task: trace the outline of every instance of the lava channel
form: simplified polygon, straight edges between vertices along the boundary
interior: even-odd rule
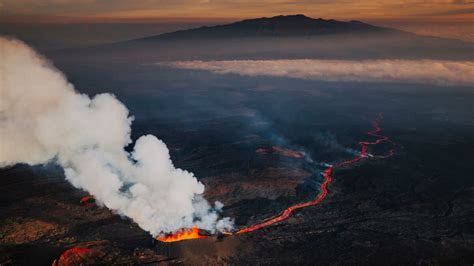
[[[372,124],[372,130],[366,133],[367,135],[378,138],[372,141],[359,141],[360,151],[356,157],[338,163],[333,166],[329,166],[324,170],[323,175],[324,180],[320,187],[320,191],[317,195],[316,198],[310,201],[293,205],[284,210],[277,215],[258,224],[239,230],[235,234],[247,233],[275,224],[288,218],[295,210],[320,204],[324,200],[328,193],[327,187],[331,182],[333,178],[331,174],[337,168],[341,168],[356,163],[369,156],[367,152],[367,145],[375,145],[386,142],[394,144],[389,137],[380,134],[381,130],[379,125],[383,115],[379,115]],[[381,159],[390,157],[395,154],[395,150],[391,149],[387,155],[379,156],[370,155],[372,157]]]
[[[380,156],[367,153],[367,146],[379,144],[383,142],[387,142],[393,145],[393,141],[388,137],[380,134],[381,130],[379,125],[383,115],[379,115],[372,123],[372,130],[366,133],[367,135],[377,138],[372,141],[359,141],[360,151],[354,158],[342,161],[334,165],[328,165],[323,172],[323,176],[324,180],[320,186],[320,190],[316,197],[310,201],[292,205],[275,216],[262,222],[240,230],[234,233],[226,232],[223,234],[228,235],[247,233],[269,226],[287,219],[295,210],[304,208],[320,204],[326,197],[328,193],[328,186],[331,182],[333,178],[332,173],[335,169],[345,167],[358,162],[366,158],[370,157],[382,159],[390,157],[395,154],[395,150],[391,149],[387,155]],[[193,227],[190,229],[183,229],[175,233],[157,237],[157,240],[164,242],[174,242],[178,241],[202,238],[206,238],[207,236],[200,235],[198,227]],[[272,152],[287,154],[281,149],[276,149],[272,146]],[[262,149],[256,151],[260,153],[268,153],[268,151]],[[298,153],[298,158],[300,157]]]

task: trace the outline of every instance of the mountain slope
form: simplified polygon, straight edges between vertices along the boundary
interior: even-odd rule
[[[344,22],[333,20],[314,19],[301,15],[290,15],[246,20],[218,26],[195,28],[112,44],[58,51],[48,54],[57,61],[84,61],[88,64],[96,61],[106,62],[147,63],[160,61],[181,60],[282,59],[318,58],[323,59],[433,59],[456,60],[474,60],[474,44],[456,40],[422,36],[393,29],[379,27],[357,21]]]
[[[182,39],[187,39],[191,38],[196,39],[229,38],[268,37],[291,37],[312,36],[328,34],[355,33],[381,33],[396,32],[394,30],[378,27],[358,21],[345,22],[333,20],[315,19],[307,17],[303,15],[290,15],[286,16],[279,16],[268,18],[261,18],[244,20],[229,24],[185,30],[155,36],[143,39],[149,40]]]

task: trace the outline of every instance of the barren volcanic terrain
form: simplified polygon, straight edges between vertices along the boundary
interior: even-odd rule
[[[305,264],[316,261],[322,264],[383,264],[389,259],[400,264],[422,264],[468,265],[473,259],[472,227],[474,220],[470,156],[474,143],[470,116],[461,116],[447,123],[443,116],[453,117],[463,110],[463,104],[450,105],[441,89],[432,89],[439,94],[416,104],[400,103],[396,101],[413,93],[425,95],[423,89],[402,91],[398,95],[369,84],[365,89],[366,95],[356,94],[328,83],[319,83],[316,90],[308,87],[314,85],[301,82],[299,95],[282,87],[274,87],[272,94],[251,88],[254,80],[243,86],[248,88],[248,98],[237,88],[210,95],[208,89],[198,90],[206,105],[193,105],[194,112],[187,111],[170,118],[167,113],[180,106],[166,107],[156,114],[140,108],[160,101],[161,96],[171,103],[181,94],[166,90],[145,100],[139,99],[144,90],[136,94],[121,94],[136,115],[135,134],[153,133],[163,138],[170,148],[172,157],[177,166],[194,172],[206,186],[205,197],[211,201],[218,200],[224,203],[224,214],[235,218],[237,230],[258,224],[294,204],[314,199],[320,191],[325,168],[360,155],[359,140],[373,141],[377,138],[366,134],[380,111],[385,114],[380,123],[383,135],[389,136],[395,144],[385,143],[367,148],[370,155],[385,155],[394,147],[396,151],[392,157],[384,159],[369,156],[358,162],[334,169],[326,198],[318,205],[296,210],[285,220],[246,234],[213,236],[201,239],[169,243],[158,242],[132,222],[94,204],[92,200],[80,201],[87,193],[75,189],[65,181],[61,170],[51,165],[40,167],[17,166],[1,170],[0,217],[1,264],[49,264],[68,260],[90,263],[251,264]],[[416,117],[402,116],[396,110],[418,110]],[[211,103],[221,99],[228,101],[227,108],[220,109]],[[291,113],[282,114],[275,106],[285,106],[295,108]],[[428,112],[433,104],[444,109],[444,114]],[[456,98],[465,95],[472,98],[472,92],[458,89]],[[342,107],[342,111],[330,112],[334,106]],[[212,82],[225,82],[217,75]],[[274,86],[279,86],[271,81],[259,80]],[[70,248],[84,248],[65,253]]]
[[[235,229],[215,234],[197,228],[179,232],[196,239],[163,243],[167,236],[156,239],[130,219],[112,212],[85,191],[74,188],[65,178],[63,170],[52,163],[41,166],[17,165],[0,169],[0,265],[62,265],[119,264],[154,265],[158,264],[219,265],[474,265],[474,156],[474,91],[467,78],[460,83],[451,75],[441,82],[433,82],[430,71],[419,70],[425,82],[419,84],[408,70],[401,73],[409,78],[400,82],[393,71],[402,60],[422,58],[423,65],[436,64],[427,57],[433,52],[433,60],[462,58],[472,45],[451,40],[436,42],[431,38],[397,32],[396,38],[414,41],[405,47],[399,47],[389,39],[376,43],[354,33],[356,54],[335,35],[303,30],[303,39],[286,39],[265,28],[251,34],[266,33],[258,41],[226,39],[228,26],[218,31],[220,40],[214,44],[212,35],[198,42],[201,46],[181,41],[194,31],[83,49],[56,51],[47,55],[79,92],[89,95],[111,92],[127,107],[134,118],[131,136],[133,143],[142,135],[152,134],[163,140],[169,149],[174,166],[192,172],[205,186],[204,196],[210,203],[223,202],[222,214],[235,220]],[[244,67],[253,59],[308,59],[313,66],[321,59],[342,59],[338,64],[360,68],[354,59],[367,59],[368,64],[387,55],[397,60],[377,62],[391,70],[368,77],[352,76],[349,68],[346,80],[322,75],[324,80],[279,74],[289,72],[275,67],[277,75],[258,75],[227,71],[172,67],[167,60],[226,59],[225,66],[237,64],[234,59],[243,59]],[[342,24],[364,30],[365,34],[387,34],[392,31],[376,29],[355,21]],[[331,25],[336,22],[293,16],[283,20],[294,19]],[[231,26],[244,33],[260,19]],[[451,53],[437,53],[445,47],[461,47]],[[377,48],[367,53],[366,41]],[[277,27],[263,18],[263,26]],[[394,78],[388,81],[376,77],[384,75]],[[208,27],[198,30],[213,33]],[[316,42],[326,49],[319,51]],[[132,151],[132,143],[124,149]],[[378,47],[387,42],[392,46]],[[272,51],[274,41],[279,43]]]

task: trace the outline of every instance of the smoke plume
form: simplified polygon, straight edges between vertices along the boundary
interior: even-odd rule
[[[135,143],[133,152],[128,153],[123,148],[131,143],[130,135],[132,118],[129,114],[127,108],[111,94],[99,94],[92,98],[77,92],[61,73],[32,49],[18,41],[0,37],[0,168],[21,163],[32,165],[44,164],[52,161],[63,167],[66,178],[74,186],[87,191],[96,197],[97,201],[120,214],[131,218],[142,228],[155,236],[163,233],[176,231],[181,228],[189,228],[194,225],[212,231],[229,229],[233,222],[228,218],[219,219],[219,214],[222,204],[218,203],[213,207],[201,196],[205,188],[192,173],[174,167],[167,147],[161,140],[151,135],[142,136]]]
[[[159,63],[157,64],[179,68],[199,70],[207,70],[219,74],[238,74],[246,76],[260,76],[260,75],[318,80],[331,81],[349,81],[384,82],[423,83],[441,85],[465,85],[470,86],[474,85],[474,62],[470,61],[417,60],[364,60],[360,61],[340,60],[296,59],[294,60],[242,60],[220,61],[182,61]]]

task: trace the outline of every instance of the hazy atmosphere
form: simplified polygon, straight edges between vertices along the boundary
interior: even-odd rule
[[[347,20],[361,20],[382,26],[392,27],[421,34],[461,39],[467,41],[474,41],[474,28],[472,24],[474,17],[474,1],[469,0],[409,1],[376,1],[372,0],[356,1],[337,0],[333,1],[318,0],[310,1],[288,1],[270,0],[260,1],[236,0],[213,1],[197,0],[167,1],[158,0],[142,1],[123,0],[115,1],[93,0],[66,1],[46,0],[1,0],[0,5],[0,29],[5,33],[11,34],[34,41],[39,40],[53,47],[59,47],[77,45],[85,45],[125,40],[198,26],[222,24],[248,18],[267,17],[284,14],[303,14],[316,18]],[[120,31],[114,30],[120,27]]]
[[[474,261],[474,186],[472,161],[474,149],[474,61],[473,0],[406,1],[279,1],[215,0],[146,1],[60,0],[21,1],[0,0],[0,265],[280,265],[472,265]]]

